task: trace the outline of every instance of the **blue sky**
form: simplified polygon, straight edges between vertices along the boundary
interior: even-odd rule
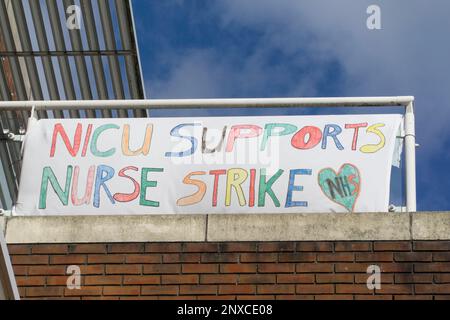
[[[194,98],[363,96],[414,95],[416,99],[417,142],[421,145],[417,152],[417,190],[419,210],[450,210],[450,170],[446,169],[450,161],[450,43],[448,39],[450,2],[445,0],[354,1],[350,0],[296,0],[153,0],[149,1],[135,0],[133,5],[145,83],[148,98]],[[382,30],[368,30],[366,26],[367,7],[373,3],[381,7]],[[256,113],[248,110],[221,111],[217,113],[197,111],[179,111],[176,115],[200,116],[208,114],[223,115]],[[300,113],[300,110],[278,110],[255,111],[260,114],[277,114]],[[153,116],[175,115],[172,111],[154,111]],[[399,174],[395,173],[393,179],[399,179]]]

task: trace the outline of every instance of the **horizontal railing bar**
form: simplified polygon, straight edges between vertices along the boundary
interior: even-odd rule
[[[30,110],[34,107],[37,110],[60,110],[83,109],[173,109],[240,108],[268,108],[291,107],[371,107],[406,106],[415,100],[413,96],[397,96],[393,97],[361,97],[307,98],[248,98],[226,99],[165,99],[121,100],[76,100],[44,101],[0,101],[0,110]]]

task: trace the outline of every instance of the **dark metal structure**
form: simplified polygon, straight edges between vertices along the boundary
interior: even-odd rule
[[[145,95],[133,18],[131,0],[0,0],[0,100],[7,101],[46,100],[97,100],[120,99],[145,99]],[[21,164],[20,143],[13,140],[14,136],[25,131],[29,113],[21,111],[8,111],[0,110],[0,208],[10,208],[17,195]],[[115,117],[146,117],[146,110],[107,110],[72,110],[38,111],[38,118]]]

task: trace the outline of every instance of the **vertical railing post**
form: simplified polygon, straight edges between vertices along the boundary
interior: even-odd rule
[[[20,300],[20,298],[10,258],[8,251],[7,245],[3,235],[3,231],[4,230],[0,229],[0,300]]]
[[[405,138],[405,155],[406,177],[406,206],[407,212],[417,212],[416,203],[416,166],[415,151],[416,147],[415,134],[415,120],[412,100],[406,107],[404,122]]]

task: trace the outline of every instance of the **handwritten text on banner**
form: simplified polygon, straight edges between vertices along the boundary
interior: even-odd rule
[[[402,117],[398,115],[334,115],[327,116],[231,117],[185,118],[99,119],[49,119],[37,121],[29,130],[26,137],[19,195],[15,211],[17,215],[122,214],[212,213],[341,212],[364,212],[387,211],[392,160]]]

